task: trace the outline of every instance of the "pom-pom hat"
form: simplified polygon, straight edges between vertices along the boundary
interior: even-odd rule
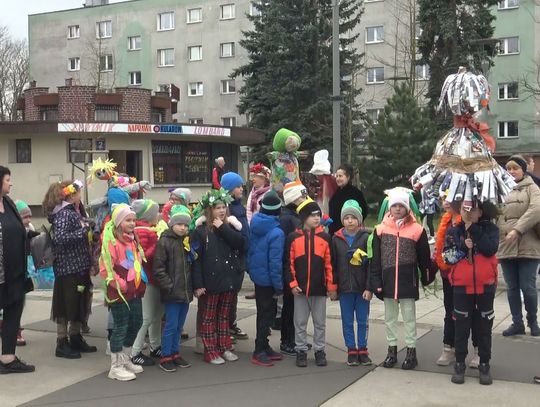
[[[170,212],[170,218],[167,226],[171,227],[177,224],[182,224],[189,225],[192,219],[190,210],[186,206],[182,205],[173,205]]]
[[[285,205],[289,205],[298,199],[302,197],[307,197],[307,188],[302,184],[300,180],[298,180],[285,184],[283,191],[283,197]]]

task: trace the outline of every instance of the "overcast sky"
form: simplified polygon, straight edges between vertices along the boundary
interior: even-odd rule
[[[52,1],[42,0],[21,0],[17,1],[9,0],[2,0],[2,11],[0,14],[0,25],[8,27],[13,37],[21,39],[27,39],[28,14],[32,14],[62,10],[82,7],[84,0],[56,0]],[[126,0],[110,0],[110,3],[117,3]]]

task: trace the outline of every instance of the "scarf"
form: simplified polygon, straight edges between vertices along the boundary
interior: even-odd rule
[[[270,184],[265,186],[257,189],[253,188],[250,195],[251,195],[251,200],[249,204],[251,213],[255,214],[256,213],[258,208],[258,204],[260,200],[264,195],[267,191],[268,192],[271,188]]]

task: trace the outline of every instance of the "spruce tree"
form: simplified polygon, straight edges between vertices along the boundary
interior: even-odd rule
[[[243,77],[244,84],[240,91],[239,113],[248,115],[249,126],[266,131],[268,143],[255,150],[255,156],[260,159],[268,149],[275,132],[283,126],[298,132],[302,137],[302,150],[314,151],[321,148],[331,148],[332,142],[332,0],[273,0],[253,5],[260,11],[260,16],[247,16],[253,24],[253,29],[245,32],[239,44],[247,50],[249,59],[247,63],[233,71],[231,77]],[[341,83],[342,95],[357,94],[358,90],[351,88],[352,72],[360,68],[361,56],[353,46],[358,34],[350,34],[359,22],[362,2],[358,0],[344,0],[340,2]],[[342,124],[349,123],[348,114],[358,115],[357,105],[352,109],[342,109]]]
[[[407,83],[398,84],[392,97],[388,99],[383,112],[379,115],[377,123],[372,123],[368,128],[368,135],[366,139],[366,156],[362,161],[361,176],[364,184],[368,202],[379,202],[383,197],[383,191],[391,187],[400,186],[411,188],[410,179],[417,167],[430,158],[434,145],[435,127],[426,109],[419,107],[414,91]]]

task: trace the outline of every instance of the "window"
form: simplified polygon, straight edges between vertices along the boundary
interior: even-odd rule
[[[366,38],[365,42],[368,43],[379,43],[384,41],[384,27],[382,26],[378,26],[374,27],[367,27],[366,30]]]
[[[16,159],[16,163],[31,163],[31,139],[16,139],[15,142]]]
[[[112,37],[112,21],[109,20],[107,21],[96,22],[96,38],[100,39],[104,38],[108,38]]]
[[[236,117],[223,117],[221,118],[222,124],[223,126],[227,126],[231,127],[236,126]]]
[[[223,20],[230,19],[234,19],[235,17],[235,5],[233,4],[226,4],[220,6],[220,19]]]
[[[142,81],[142,78],[141,71],[132,71],[134,72],[129,72],[129,84],[132,85],[141,85]]]
[[[157,25],[158,32],[159,31],[174,30],[174,12],[164,12],[166,13],[162,13],[158,14]]]
[[[89,165],[92,161],[92,154],[80,153],[74,153],[73,151],[92,151],[92,138],[86,139],[68,139],[68,156],[69,162],[78,163],[83,163],[86,161]]]
[[[156,123],[160,123],[164,121],[165,114],[164,113],[163,109],[153,109],[151,112],[151,122]]]
[[[101,55],[100,58],[100,71],[104,72],[105,71],[112,71],[113,69],[113,56],[110,54],[106,55]]]
[[[202,96],[203,94],[203,82],[190,82],[188,86],[188,96]]]
[[[211,174],[210,157],[210,143],[205,143],[170,141],[152,141],[153,171],[155,184],[160,185],[167,184],[171,185],[183,183],[191,184],[198,183],[209,183]]]
[[[519,6],[519,0],[501,0],[503,1],[499,1],[498,8],[499,10],[510,9],[518,8]]]
[[[96,105],[95,112],[95,121],[100,122],[115,122],[119,120],[119,114],[118,107],[116,106],[100,105]]]
[[[505,55],[516,54],[520,52],[520,50],[519,37],[509,37],[507,38],[501,38],[499,44],[499,55]]]
[[[425,65],[417,65],[415,69],[416,77],[419,80],[429,80],[430,76],[430,69],[428,64],[423,64]]]
[[[233,57],[235,53],[235,46],[234,42],[229,42],[225,43],[221,43],[220,46],[220,56],[223,58],[229,57]]]
[[[79,71],[80,69],[80,57],[74,57],[68,59],[68,71]]]
[[[41,120],[46,121],[58,121],[58,106],[56,105],[53,105],[49,106],[43,106],[40,108]]]
[[[187,12],[187,24],[203,22],[202,21],[202,8],[194,8],[192,9],[188,9]]]
[[[170,91],[170,87],[169,84],[159,84],[157,87],[158,91],[161,92],[168,92]]]
[[[236,92],[235,85],[235,80],[233,79],[228,79],[226,80],[221,80],[221,93],[224,94],[233,94]]]
[[[257,6],[261,7],[261,3],[257,2],[251,2],[250,7],[250,15],[253,16],[261,16],[261,11]]]
[[[190,118],[189,120],[189,124],[196,125],[202,125],[203,123],[203,119],[201,118]]]
[[[174,66],[175,60],[174,49],[172,48],[168,48],[170,49],[159,49],[158,52],[158,66],[163,67],[170,66]]]
[[[188,60],[191,61],[197,61],[202,60],[202,46],[198,45],[200,46],[189,46],[188,49]]]
[[[72,25],[68,26],[68,39],[72,39],[79,38],[80,36],[80,29],[79,25]]]
[[[499,122],[499,130],[498,137],[501,138],[515,138],[519,137],[518,128],[518,121],[507,121],[505,122]]]
[[[499,89],[499,100],[505,100],[518,99],[518,82],[513,82],[509,83],[499,83],[498,87]]]
[[[130,36],[132,37],[128,37],[128,49],[131,51],[136,50],[140,50],[141,48],[142,39],[141,36]]]
[[[367,109],[366,112],[368,117],[371,121],[373,124],[377,124],[378,122],[379,115],[385,110],[381,108],[375,108],[373,109]]]
[[[367,83],[369,84],[384,83],[384,67],[378,67],[376,68],[368,68],[367,71]]]

